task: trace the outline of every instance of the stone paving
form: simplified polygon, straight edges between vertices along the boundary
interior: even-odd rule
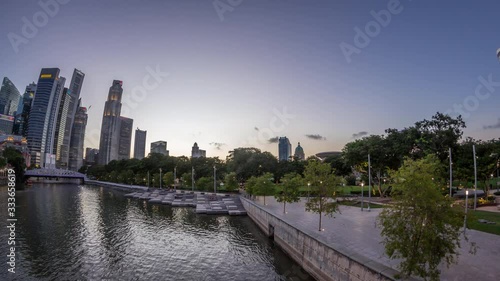
[[[390,259],[385,255],[379,228],[376,225],[376,218],[382,209],[373,209],[369,212],[361,212],[360,208],[344,206],[340,206],[341,213],[334,214],[334,218],[323,216],[322,221],[322,227],[324,231],[319,232],[319,214],[305,212],[305,198],[300,202],[286,205],[287,214],[283,214],[283,204],[277,202],[269,195],[266,199],[266,206],[263,205],[263,198],[258,198],[255,202],[278,217],[286,222],[324,242],[332,247],[345,247],[373,260],[396,269],[399,261]],[[500,280],[500,236],[468,229],[466,230],[469,242],[465,242],[462,237],[458,264],[451,265],[449,269],[441,265],[441,280],[482,280],[487,281]],[[477,244],[476,256],[469,253],[470,241]]]
[[[197,192],[190,192],[169,190],[149,189],[149,190],[126,194],[125,197],[138,199],[141,200],[146,200],[150,203],[155,204],[159,204],[170,205],[176,207],[192,207],[196,208],[196,213],[202,214],[225,215],[247,215],[238,196],[227,194],[220,194]]]

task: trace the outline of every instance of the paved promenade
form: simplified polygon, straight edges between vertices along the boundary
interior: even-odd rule
[[[373,209],[369,212],[361,212],[360,208],[344,206],[340,206],[341,213],[335,214],[335,219],[325,215],[322,220],[324,231],[318,232],[319,215],[305,211],[305,199],[298,203],[287,204],[287,214],[283,214],[283,204],[277,203],[273,197],[269,196],[265,198],[267,206],[263,206],[263,201],[261,197],[255,202],[281,219],[300,229],[306,229],[318,239],[334,247],[338,246],[350,248],[360,254],[397,270],[398,261],[389,259],[384,253],[384,247],[381,243],[380,229],[375,224],[376,218],[382,209]],[[462,245],[458,259],[458,264],[449,267],[441,266],[441,280],[457,281],[466,280],[477,280],[492,281],[500,280],[500,236],[467,229],[469,242],[475,242],[478,248],[475,256],[469,253],[469,244],[462,240]]]

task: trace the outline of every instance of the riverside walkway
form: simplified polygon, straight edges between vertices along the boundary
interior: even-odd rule
[[[272,197],[268,196],[264,207],[262,196],[254,201],[264,209],[298,229],[305,230],[315,236],[315,238],[335,248],[337,244],[348,248],[364,256],[397,270],[398,260],[391,260],[385,255],[380,230],[376,225],[376,218],[382,209],[373,209],[369,212],[361,212],[359,207],[340,206],[341,213],[336,213],[333,218],[324,215],[322,219],[322,227],[324,231],[318,231],[319,223],[319,214],[305,212],[305,198],[300,202],[286,205],[287,214],[283,214],[283,204],[279,203]],[[441,280],[455,281],[468,280],[477,280],[492,281],[500,280],[500,236],[468,229],[467,234],[469,242],[461,241],[461,248],[459,249],[458,264],[453,264],[448,268],[441,264]],[[475,242],[478,249],[475,255],[469,253],[470,242]]]

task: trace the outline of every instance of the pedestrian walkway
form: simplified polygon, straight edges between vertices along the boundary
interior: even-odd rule
[[[286,204],[287,213],[283,214],[283,204],[279,203],[272,197],[268,196],[266,200],[266,206],[264,206],[262,197],[254,201],[259,205],[281,219],[295,227],[313,234],[319,240],[335,248],[335,245],[342,245],[364,256],[397,270],[398,260],[391,260],[385,255],[379,228],[376,225],[376,218],[382,209],[373,209],[369,212],[363,211],[356,207],[340,206],[340,213],[336,213],[333,218],[323,215],[322,222],[323,231],[319,232],[319,214],[305,212],[305,198],[298,203]],[[472,230],[466,230],[470,242],[474,242],[477,247],[476,255],[469,254],[470,244],[462,239],[459,251],[458,264],[449,267],[441,266],[441,280],[457,281],[462,280],[481,280],[487,281],[500,280],[500,236]]]

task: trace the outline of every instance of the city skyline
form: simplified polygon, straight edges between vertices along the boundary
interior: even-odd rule
[[[25,43],[19,45],[16,52],[6,35],[1,42],[0,77],[9,77],[18,89],[24,89],[30,82],[36,82],[40,69],[54,67],[61,69],[61,77],[69,77],[74,68],[81,69],[86,75],[81,95],[85,97],[84,104],[89,110],[85,147],[98,148],[103,109],[109,84],[114,80],[123,80],[124,116],[134,119],[134,124],[148,131],[148,138],[155,140],[163,139],[169,142],[171,155],[190,155],[191,144],[196,142],[207,151],[207,156],[219,156],[222,160],[233,148],[252,146],[279,155],[275,139],[286,135],[293,144],[300,142],[310,155],[325,151],[341,150],[345,143],[368,134],[382,134],[385,129],[407,127],[422,119],[429,119],[434,113],[451,111],[453,117],[462,111],[468,126],[464,135],[482,139],[498,138],[500,100],[497,94],[500,69],[495,53],[500,41],[493,36],[498,19],[495,13],[500,4],[492,2],[477,4],[459,1],[452,6],[442,3],[402,1],[389,20],[382,18],[390,1],[373,3],[342,1],[331,3],[324,1],[313,5],[292,1],[286,3],[244,2],[232,11],[223,14],[223,20],[210,2],[202,4],[189,1],[175,3],[150,2],[148,6],[132,1],[116,6],[114,2],[88,4],[71,1],[59,7],[59,11]],[[1,20],[0,33],[22,35],[23,16],[31,22],[35,13],[43,10],[36,2],[25,6],[9,0],[3,4],[8,12]],[[363,29],[378,18],[381,25],[377,35],[368,38]],[[368,40],[365,47],[358,44],[364,35]],[[448,10],[446,22],[442,20],[442,10]],[[57,44],[62,39],[73,44]],[[356,50],[346,57],[345,50]],[[24,65],[18,70],[10,65]],[[92,23],[86,19],[92,14]],[[79,33],[70,32],[77,27]]]

